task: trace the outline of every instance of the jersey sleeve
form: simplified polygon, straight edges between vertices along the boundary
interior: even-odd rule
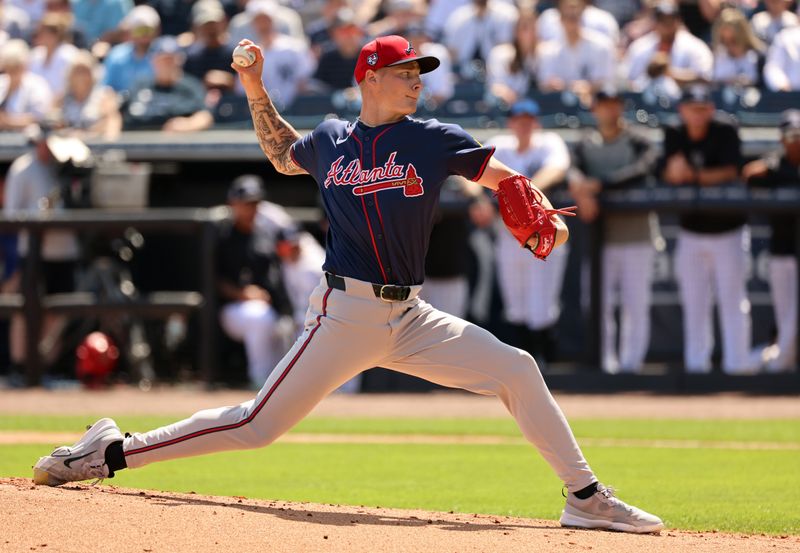
[[[317,158],[315,150],[315,131],[312,131],[296,141],[290,148],[290,154],[293,161],[310,175],[315,176],[317,171]]]
[[[457,125],[441,125],[443,135],[444,155],[447,167],[448,173],[461,176],[469,180],[476,181],[480,179],[495,150],[494,146],[484,146]]]

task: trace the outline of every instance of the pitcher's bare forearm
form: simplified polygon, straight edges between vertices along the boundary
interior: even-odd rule
[[[268,95],[264,93],[252,96],[248,95],[248,102],[259,143],[262,150],[278,172],[289,175],[302,174],[306,172],[291,159],[290,150],[293,143],[301,138],[300,134],[287,122],[279,115]]]

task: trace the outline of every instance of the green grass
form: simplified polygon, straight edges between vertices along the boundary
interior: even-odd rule
[[[122,486],[260,498],[361,505],[403,507],[550,518],[557,518],[562,506],[559,481],[535,451],[528,446],[438,445],[295,444],[279,443],[261,450],[225,453],[152,465],[138,471],[122,471],[112,483]],[[800,534],[800,512],[797,500],[800,483],[800,450],[679,449],[636,447],[587,447],[584,452],[601,479],[619,488],[621,497],[660,515],[673,528],[779,534]],[[573,420],[576,435],[602,438],[667,439],[800,443],[799,420],[739,421],[604,421]],[[511,421],[499,419],[463,420],[408,420],[309,418],[298,426],[297,431],[331,433],[519,435]],[[0,475],[29,476],[32,461],[51,450],[45,445],[0,445]],[[0,417],[0,429],[76,431],[93,417]],[[141,430],[174,420],[163,417],[118,417],[124,429]]]
[[[747,441],[800,443],[800,421],[775,419],[767,420],[637,420],[625,419],[591,420],[578,419],[569,421],[577,437],[632,439],[674,439],[716,441]],[[307,433],[357,434],[397,434],[521,436],[512,418],[494,419],[419,419],[353,418],[315,417],[303,420],[293,431]],[[100,416],[17,416],[0,414],[0,431],[18,430],[39,431],[80,432],[87,423],[93,422]],[[124,431],[142,431],[174,422],[181,417],[149,416],[120,416],[114,418]]]

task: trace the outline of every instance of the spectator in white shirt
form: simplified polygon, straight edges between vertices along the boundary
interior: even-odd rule
[[[705,43],[687,31],[683,26],[676,6],[670,2],[663,2],[656,5],[653,10],[655,21],[654,30],[633,42],[628,49],[624,64],[624,73],[632,89],[638,91],[653,89],[664,92],[671,96],[681,96],[679,87],[697,81],[709,81],[712,75],[713,63],[713,55]]]
[[[32,50],[30,68],[31,72],[41,76],[47,81],[51,91],[55,97],[60,97],[64,93],[66,72],[78,53],[78,49],[66,40],[70,23],[71,15],[57,12],[48,12],[43,16],[35,37],[36,47]]]
[[[461,7],[469,4],[471,0],[430,0],[427,14],[424,23],[426,32],[434,41],[443,41],[445,33],[447,21],[454,12]]]
[[[761,40],[770,45],[779,31],[785,28],[792,27],[800,25],[800,21],[797,15],[790,11],[792,0],[764,0],[765,11],[759,12],[753,15],[750,22],[754,32]]]
[[[31,23],[35,26],[43,16],[46,10],[47,4],[46,0],[5,0],[5,4],[12,6],[24,12],[28,17]]]
[[[255,13],[251,23],[255,32],[255,42],[261,47],[265,61],[262,75],[267,91],[278,109],[284,109],[291,105],[298,93],[304,91],[308,81],[313,74],[316,66],[313,56],[304,42],[278,32],[272,15],[266,11]],[[241,91],[241,83],[236,85]]]
[[[592,30],[607,37],[615,46],[619,41],[619,25],[612,14],[592,5],[587,5],[587,0],[582,0],[581,4],[580,23],[583,28]],[[540,40],[545,41],[556,39],[562,37],[564,30],[561,23],[560,7],[546,9],[539,17],[538,24],[538,35]]]
[[[122,123],[116,94],[112,88],[99,83],[98,63],[90,52],[81,49],[77,54],[73,62],[67,71],[65,93],[58,102],[59,112],[58,120],[60,125],[69,129],[73,136],[101,136],[109,141],[115,139],[121,131]]]
[[[0,108],[0,130],[21,130],[32,123],[41,121],[46,117],[52,108],[53,98],[48,84],[43,78],[29,71],[30,50],[27,44],[21,39],[8,40],[0,54]]]
[[[229,36],[229,45],[233,48],[243,39],[252,37],[255,33],[254,19],[263,14],[268,14],[274,21],[277,33],[287,35],[304,42],[307,40],[303,28],[302,21],[298,13],[291,8],[279,4],[273,0],[247,0],[243,11],[231,18],[228,28]]]
[[[27,39],[31,31],[32,24],[29,15],[25,11],[9,2],[4,3],[0,1],[0,34],[7,34],[7,39],[18,38]]]
[[[774,91],[795,91],[800,90],[800,26],[785,29],[778,33],[768,51],[766,63],[764,69],[764,80],[767,87]]]
[[[443,44],[451,50],[453,59],[460,67],[460,73],[466,77],[475,77],[475,68],[471,65],[474,60],[486,61],[493,47],[499,44],[512,42],[513,38],[514,26],[518,16],[517,8],[497,0],[474,0],[469,4],[461,7],[454,11],[445,24]]]
[[[487,86],[491,95],[510,105],[526,95],[536,78],[537,62],[537,48],[539,43],[537,35],[537,19],[534,12],[522,12],[517,23],[513,43],[501,44],[494,47],[491,52],[487,64]]]
[[[725,8],[720,14],[712,29],[714,56],[713,82],[718,84],[752,86],[760,84],[762,62],[765,51],[764,43],[755,36],[744,14],[735,8]]]
[[[569,90],[582,97],[603,86],[612,84],[615,76],[616,68],[614,46],[608,38],[598,33],[581,27],[580,18],[584,5],[583,0],[560,0],[559,10],[564,31],[563,37],[542,43],[538,52],[538,70],[537,77],[539,89],[546,92]]]

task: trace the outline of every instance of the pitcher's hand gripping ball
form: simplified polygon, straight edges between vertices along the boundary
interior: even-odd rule
[[[549,209],[542,204],[542,194],[530,184],[530,180],[520,175],[514,175],[500,180],[496,194],[499,204],[499,210],[505,224],[516,239],[520,242],[521,246],[527,248],[538,258],[544,260],[551,252],[555,245],[556,226],[551,217],[556,214],[574,217],[576,206],[559,209]],[[528,243],[535,235],[538,240],[534,249]]]
[[[233,62],[242,67],[247,67],[253,64],[256,59],[256,55],[251,51],[247,49],[245,45],[237,45],[232,54]]]

